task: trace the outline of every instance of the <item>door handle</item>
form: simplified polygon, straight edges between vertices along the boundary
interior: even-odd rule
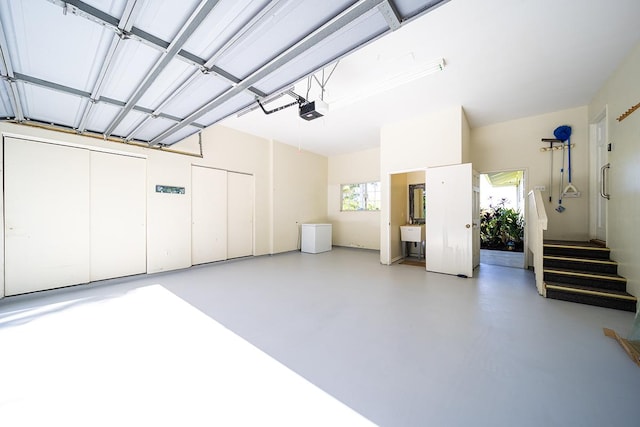
[[[608,163],[601,167],[601,181],[600,196],[607,199],[608,201],[610,198],[610,194],[607,194],[606,191],[607,186],[606,183],[606,178],[607,174],[605,170],[610,169],[610,163]]]

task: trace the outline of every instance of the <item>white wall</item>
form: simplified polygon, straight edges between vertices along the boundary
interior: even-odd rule
[[[189,267],[191,263],[191,168],[192,164],[217,168],[254,175],[255,185],[254,226],[254,255],[261,255],[280,251],[296,249],[297,234],[295,221],[326,221],[327,204],[327,161],[325,157],[309,153],[299,153],[291,147],[219,126],[208,128],[202,132],[203,158],[160,151],[73,134],[7,123],[0,123],[0,132],[31,136],[57,141],[124,152],[141,154],[147,156],[147,272],[151,273]],[[194,153],[200,153],[197,134],[175,145],[171,149]],[[156,184],[186,187],[186,195],[155,193]],[[292,224],[286,213],[296,211],[296,217]],[[274,182],[279,184],[274,192]],[[5,259],[2,251],[0,258]]]
[[[593,122],[603,109],[608,106],[608,141],[614,145],[608,159],[611,166],[609,173],[609,191],[611,198],[608,204],[608,218],[607,243],[611,250],[611,258],[619,263],[619,274],[627,278],[627,291],[635,296],[640,298],[640,229],[637,222],[640,217],[640,110],[636,111],[620,122],[615,119],[640,101],[640,86],[637,81],[640,74],[640,44],[638,44],[595,96],[588,108],[589,119]]]
[[[292,146],[274,142],[273,147],[273,224],[274,242],[273,253],[296,250],[300,248],[301,223],[327,223],[327,184],[328,162],[327,157],[298,149]]]
[[[373,249],[380,249],[380,211],[357,211],[341,212],[341,184],[360,183],[380,180],[380,149],[376,148],[348,154],[329,157],[328,162],[328,191],[327,196],[328,218],[333,225],[333,245]]]
[[[382,195],[382,201],[380,225],[380,261],[386,265],[391,259],[387,245],[389,234],[390,210],[390,174],[424,169],[428,167],[457,164],[462,162],[462,128],[463,114],[462,107],[458,106],[438,112],[419,116],[398,122],[385,125],[381,128],[380,159],[380,171]]]
[[[471,138],[471,129],[467,118],[463,108],[461,119],[462,120],[461,127],[462,153],[462,163],[472,163]]]
[[[471,130],[471,150],[474,169],[481,173],[509,170],[525,170],[527,186],[525,194],[536,186],[545,186],[546,191],[543,195],[549,223],[545,239],[588,240],[589,180],[587,106],[576,108],[524,118],[477,128]],[[553,132],[559,125],[568,125],[572,127],[571,143],[576,145],[571,151],[572,159],[572,181],[583,197],[570,199],[565,197],[561,204],[567,209],[561,213],[557,212],[560,180],[561,150],[554,151],[554,182],[552,186],[552,201],[549,203],[550,163],[550,153],[539,151],[544,147],[548,147],[548,143],[541,142],[541,138],[554,138]],[[565,163],[565,187],[568,178]]]
[[[454,164],[459,164],[462,159],[461,131],[462,127],[462,107],[456,107],[434,113],[413,117],[402,121],[384,125],[381,129],[381,172],[386,171],[394,172],[421,169],[427,167]]]
[[[191,159],[181,156],[162,153],[149,153],[147,164],[147,272],[151,273],[189,267],[191,263],[191,171],[189,165]],[[157,184],[185,187],[185,194],[174,194],[156,193],[154,188]]]

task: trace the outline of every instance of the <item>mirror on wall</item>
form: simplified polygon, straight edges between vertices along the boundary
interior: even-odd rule
[[[409,214],[411,222],[415,224],[424,224],[426,215],[425,198],[425,183],[419,184],[413,184],[409,185]]]

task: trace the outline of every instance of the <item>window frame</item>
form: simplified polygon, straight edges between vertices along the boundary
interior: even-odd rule
[[[380,181],[366,181],[362,182],[340,184],[340,212],[380,212],[381,204],[381,194]],[[354,209],[345,209],[345,185],[353,188],[357,186],[359,187],[358,207]],[[377,192],[377,197],[374,197],[371,203],[375,208],[369,208],[370,205],[369,186],[373,184],[373,185],[377,186],[377,191],[372,191],[375,195]]]

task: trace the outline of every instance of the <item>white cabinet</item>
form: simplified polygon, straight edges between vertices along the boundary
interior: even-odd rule
[[[228,172],[227,177],[228,192],[227,193],[227,208],[228,212],[227,221],[227,255],[229,259],[249,256],[253,256],[253,212],[254,190],[254,177],[250,175],[240,173]]]
[[[146,159],[93,151],[90,154],[90,232],[91,282],[111,278],[146,273]]]
[[[227,260],[227,172],[223,170],[192,166],[192,265]]]
[[[6,137],[4,141],[5,262],[5,295],[12,295],[89,282],[90,272],[90,151]]]
[[[317,253],[329,251],[332,249],[332,228],[331,224],[302,224],[301,249],[302,252],[311,253]]]
[[[251,175],[192,165],[192,261],[193,265],[253,255],[253,234],[254,179]]]
[[[5,222],[4,237],[5,295],[14,295],[146,272],[146,159],[94,151],[86,149],[18,138],[4,137],[4,182]]]

